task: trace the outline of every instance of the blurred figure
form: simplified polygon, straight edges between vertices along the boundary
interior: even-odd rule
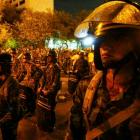
[[[20,112],[21,117],[28,116],[28,113],[30,118],[31,113],[33,116],[36,105],[37,91],[39,85],[39,81],[41,77],[43,74],[42,70],[33,63],[31,61],[31,57],[30,53],[26,52],[23,56],[23,61],[20,69],[17,75],[17,80],[19,81],[20,87],[19,97],[20,103],[20,108],[21,114]]]
[[[80,52],[79,57],[76,61],[73,67],[73,72],[76,76],[78,80],[79,80],[86,75],[89,75],[90,68],[89,67],[88,61],[86,60],[84,56],[84,52]]]
[[[37,111],[37,119],[39,129],[47,132],[52,132],[55,124],[56,119],[55,118],[55,112],[56,100],[56,96],[60,87],[60,70],[58,65],[57,62],[56,54],[54,50],[50,50],[47,59],[47,65],[44,72],[44,76],[42,80],[42,83],[39,89],[38,90],[37,108],[36,113]]]
[[[94,51],[92,49],[91,52],[88,53],[88,60],[90,68],[90,72],[93,76],[94,75],[96,74],[96,70],[94,62]]]
[[[20,140],[36,140],[38,139],[37,124],[35,117],[36,102],[37,96],[37,90],[39,85],[39,81],[43,74],[43,72],[40,68],[40,62],[38,58],[36,58],[35,63],[32,63],[31,57],[30,53],[26,52],[23,57],[23,62],[20,70],[17,76],[18,81],[19,79],[20,85],[19,99],[20,105],[19,103],[20,117],[21,119],[18,125],[18,132],[17,139]]]
[[[16,78],[18,71],[19,66],[20,68],[20,62],[18,58],[17,59],[18,55],[17,57],[17,53],[16,49],[12,49],[11,55],[12,57],[12,74],[14,78]]]
[[[73,94],[74,93],[79,82],[84,79],[89,78],[90,72],[90,70],[88,62],[84,57],[84,52],[80,52],[79,57],[78,61],[77,59],[76,61],[73,68],[73,74],[70,75],[68,81],[68,90],[70,94]]]
[[[0,126],[2,134],[2,136],[3,140],[16,140],[17,132],[17,127],[19,118],[18,117],[18,99],[19,87],[18,83],[11,75],[11,71],[12,67],[11,63],[12,63],[11,59],[11,55],[7,53],[4,53],[0,54]]]

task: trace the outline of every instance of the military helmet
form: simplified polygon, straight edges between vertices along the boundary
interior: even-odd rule
[[[27,53],[24,53],[24,58],[27,60],[31,60],[31,54],[29,52],[25,52]]]
[[[0,71],[0,75],[5,74],[6,75],[10,75],[11,73],[11,66],[12,62],[11,64],[12,61],[11,56],[9,53],[4,53],[0,54],[0,65],[1,67]]]
[[[127,1],[129,2],[119,1],[111,1],[101,5],[94,10],[76,29],[74,35],[78,38],[82,38],[88,36],[89,32],[90,34],[92,33],[95,37],[96,38],[94,44],[95,45],[94,50],[94,57],[95,65],[97,69],[103,69],[103,67],[101,61],[100,54],[99,50],[100,44],[107,36],[113,34],[113,35],[117,35],[117,37],[121,37],[129,34],[129,35],[133,36],[134,35],[130,33],[138,30],[137,34],[138,34],[137,38],[140,36],[140,6],[134,3]],[[137,39],[138,41],[140,45],[139,39]]]
[[[57,55],[54,49],[53,49],[49,51],[48,56],[51,56],[55,58],[57,57]]]
[[[140,29],[140,6],[136,4],[131,2],[117,1],[112,1],[105,3],[96,8],[81,24],[77,27],[74,34],[77,38],[81,38],[86,36],[89,33],[87,32],[91,32],[98,36],[98,35],[102,34],[102,32],[110,29],[121,28],[131,28]]]
[[[12,62],[11,57],[12,56],[8,53],[4,53],[0,54],[0,63],[11,63]]]

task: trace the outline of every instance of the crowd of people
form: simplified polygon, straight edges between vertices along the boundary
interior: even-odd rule
[[[1,111],[0,118],[0,126],[2,134],[3,140],[15,139],[22,140],[34,139],[37,139],[36,133],[37,129],[46,132],[53,132],[55,126],[56,120],[55,112],[56,102],[56,98],[57,94],[61,87],[61,73],[68,75],[70,71],[74,71],[70,74],[74,73],[76,77],[79,81],[82,77],[82,74],[88,75],[90,70],[89,69],[89,64],[85,57],[83,52],[79,54],[79,52],[76,54],[79,56],[76,60],[70,58],[71,52],[67,50],[68,55],[65,57],[69,57],[70,59],[63,58],[65,62],[62,62],[62,55],[67,52],[65,51],[58,54],[58,51],[53,49],[34,49],[30,48],[30,49],[21,48],[19,49],[9,49],[1,50],[0,57],[0,71],[1,69],[0,76],[0,92],[1,90],[0,105]],[[38,125],[33,127],[35,128],[30,128],[30,124],[36,117],[36,121],[37,122],[33,123]],[[30,130],[34,130],[36,135],[31,135]],[[85,67],[88,69],[85,72]]]
[[[74,78],[69,81],[70,90],[70,94],[72,94],[73,103],[70,112],[68,127],[65,137],[65,140],[91,140],[95,139],[106,140],[140,140],[140,89],[139,85],[140,79],[140,40],[140,6],[132,2],[116,1],[112,1],[104,4],[95,9],[89,17],[83,22],[79,26],[74,35],[79,35],[80,29],[83,31],[88,28],[90,34],[92,33],[96,37],[94,53],[94,61],[88,61],[88,57],[87,52],[72,52],[67,50],[61,51],[60,50],[34,49],[28,48],[28,50],[24,48],[17,50],[13,49],[10,53],[1,51],[0,56],[0,124],[3,140],[19,140],[38,139],[37,133],[37,129],[51,133],[54,129],[56,118],[55,120],[56,97],[58,92],[61,88],[61,71],[68,75],[72,74]],[[34,124],[34,116],[36,116],[36,125],[28,125],[30,124]],[[90,27],[86,27],[88,23]]]

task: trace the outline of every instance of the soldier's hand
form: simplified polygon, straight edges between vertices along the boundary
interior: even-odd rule
[[[72,137],[70,132],[67,132],[65,136],[64,140],[72,140]]]
[[[41,87],[37,89],[37,93],[39,93],[43,90],[42,89]]]
[[[8,121],[12,119],[12,117],[11,113],[8,113],[5,115],[4,116],[1,120],[0,118],[0,126]]]
[[[43,89],[42,91],[44,95],[47,95],[48,93],[48,91]]]

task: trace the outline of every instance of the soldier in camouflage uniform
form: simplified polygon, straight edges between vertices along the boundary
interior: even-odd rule
[[[3,54],[0,54],[0,126],[2,134],[2,136],[3,140],[16,140],[16,136],[18,120],[19,120],[18,115],[18,103],[19,85],[17,81],[11,76],[11,58],[10,54],[5,53],[1,53]]]
[[[60,70],[58,65],[57,62],[56,54],[54,50],[50,50],[50,51],[47,58],[48,66],[47,64],[46,68],[44,72],[44,75],[41,86],[39,90],[37,104],[37,117],[38,125],[41,130],[50,132],[53,131],[53,128],[55,124],[55,115],[56,97],[57,93],[60,88]]]
[[[80,52],[79,57],[79,59],[77,59],[73,67],[73,71],[79,81],[83,76],[88,75],[89,75],[89,71],[90,67],[89,69],[89,64],[87,60],[85,59],[84,52]]]
[[[17,59],[17,54],[16,49],[12,49],[11,56],[12,54],[12,73],[13,77],[17,78],[16,77],[18,71],[18,68],[20,64],[20,62],[18,58]]]
[[[102,135],[98,135],[95,139],[106,140],[140,140],[140,86],[139,88],[140,81],[140,41],[139,42],[140,35],[140,7],[136,4],[119,1],[113,1],[104,4],[99,7],[93,11],[91,15],[78,27],[75,33],[78,37],[80,31],[84,31],[87,26],[88,22],[93,23],[92,28],[97,30],[93,33],[96,35],[95,50],[95,65],[98,70],[102,70],[97,72],[91,81],[89,85],[90,85],[94,85],[92,87],[88,86],[85,96],[81,90],[78,91],[74,98],[74,104],[71,111],[69,131],[66,136],[66,140],[84,140],[87,138],[87,140],[92,140],[84,136],[98,133],[98,132],[102,132]],[[129,107],[133,108],[133,115],[119,123],[118,125],[113,128],[111,126],[119,120],[122,119],[120,115],[115,122],[110,123],[108,119]],[[104,132],[105,128],[109,131]],[[89,131],[91,130],[99,130],[97,131]],[[84,95],[84,101],[83,99],[82,95]],[[129,113],[127,111],[126,117]],[[104,125],[99,125],[104,123],[105,121]],[[92,132],[89,134],[88,131]],[[101,129],[94,129],[99,128]],[[108,9],[108,11],[105,10]]]
[[[22,110],[21,108],[23,115],[29,112],[31,112],[33,113],[35,109],[35,103],[37,96],[37,89],[39,85],[39,81],[41,77],[43,74],[42,70],[33,63],[31,61],[31,57],[30,53],[26,52],[23,57],[23,61],[21,66],[17,75],[17,77],[16,77],[20,84],[20,96],[19,94],[20,99],[20,103]]]

